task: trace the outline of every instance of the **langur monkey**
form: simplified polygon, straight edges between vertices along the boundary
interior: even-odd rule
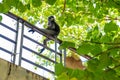
[[[46,34],[55,38],[57,38],[58,34],[59,36],[60,31],[60,27],[59,26],[55,21],[54,16],[49,16],[48,19],[48,25],[46,29],[42,29],[40,30],[46,33]],[[47,41],[51,40],[49,38],[45,38],[47,39],[44,39],[43,44],[46,45],[47,45]],[[43,47],[40,52],[41,53],[46,49]],[[30,29],[32,30],[27,31],[30,32],[34,33],[34,30]]]

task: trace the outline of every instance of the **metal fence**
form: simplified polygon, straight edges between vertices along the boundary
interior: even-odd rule
[[[5,14],[6,18],[3,17],[3,20],[4,21],[0,22],[0,54],[2,58],[4,55],[4,59],[5,59],[15,64],[20,66],[24,66],[26,64],[28,64],[26,68],[25,66],[26,69],[31,65],[37,68],[38,70],[38,68],[50,73],[50,74],[54,74],[55,73],[54,69],[54,65],[57,63],[64,63],[64,60],[66,51],[64,50],[60,50],[59,51],[58,46],[61,42],[61,41],[52,37],[47,35],[43,32],[37,27],[33,25],[19,17],[11,13],[7,13],[9,14]],[[48,47],[48,46],[43,45],[42,41],[38,40],[42,38],[42,36],[48,37],[49,38],[54,41],[54,45],[53,43],[52,46]],[[45,47],[47,51],[46,51],[41,54],[39,54],[39,50],[41,47]],[[51,67],[52,65],[52,69],[47,67],[41,64],[47,62],[51,64],[53,64],[48,67]],[[35,30],[35,34],[29,33],[28,34],[28,30],[31,28]],[[38,57],[39,61],[36,62],[35,58],[30,58],[30,55],[34,55],[31,57]],[[39,38],[35,39],[35,38],[37,34]],[[38,71],[38,75],[40,73],[42,73]],[[40,62],[42,63],[39,63]]]

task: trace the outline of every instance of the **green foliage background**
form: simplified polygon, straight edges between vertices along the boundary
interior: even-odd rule
[[[56,22],[60,25],[61,29],[61,30],[60,34],[58,38],[64,41],[60,47],[61,48],[75,47],[77,51],[77,54],[90,56],[90,60],[87,62],[87,66],[86,70],[73,70],[64,68],[62,65],[58,64],[56,68],[56,72],[57,78],[59,80],[70,80],[113,80],[120,80],[120,25],[120,0],[3,0],[0,4],[0,12],[2,13],[6,13],[9,11],[19,16],[33,24],[37,23],[38,22],[43,23],[47,23],[47,17],[53,14],[56,18]],[[0,15],[0,20],[1,22],[2,18]],[[46,26],[46,25],[47,24],[43,25]]]

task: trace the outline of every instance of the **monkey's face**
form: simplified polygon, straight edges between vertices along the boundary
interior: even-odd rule
[[[48,19],[48,21],[54,21],[54,16],[49,16]]]

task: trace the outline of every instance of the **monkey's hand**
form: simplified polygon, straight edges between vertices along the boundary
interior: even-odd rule
[[[35,31],[32,29],[27,32],[32,32],[32,35]]]

